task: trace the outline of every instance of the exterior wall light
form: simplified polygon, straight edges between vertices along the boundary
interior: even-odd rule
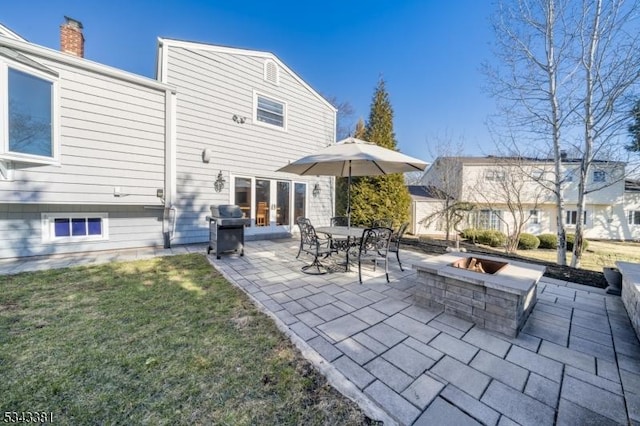
[[[321,193],[321,189],[319,183],[315,183],[312,192],[313,196],[317,198],[320,194]]]

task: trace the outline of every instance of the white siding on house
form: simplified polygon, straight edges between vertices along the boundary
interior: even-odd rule
[[[175,92],[170,86],[142,77],[16,39],[3,38],[0,30],[0,45],[27,57],[57,74],[58,106],[54,118],[58,122],[60,158],[59,165],[46,165],[15,161],[9,163],[10,174],[0,179],[0,258],[45,255],[153,246],[162,246],[167,226],[163,202],[157,195],[157,189],[168,190],[166,153],[172,144],[170,132],[171,124],[167,104]],[[76,217],[98,213],[104,215],[100,239],[77,237],[47,240],[43,235],[44,213]]]
[[[85,205],[81,206],[46,204],[0,204],[0,233],[3,237],[0,241],[0,258],[5,258],[59,254],[78,252],[145,247],[162,246],[163,240],[162,229],[162,209],[148,209],[143,206],[97,206]],[[99,212],[108,214],[109,239],[102,241],[68,242],[60,243],[46,243],[42,241],[41,212],[54,213],[82,213]]]
[[[177,107],[177,150],[176,154],[178,223],[174,242],[185,243],[204,241],[208,239],[206,218],[211,204],[226,204],[231,202],[231,176],[240,176],[307,182],[307,212],[314,222],[327,221],[333,210],[330,186],[332,181],[329,177],[303,177],[275,172],[275,170],[293,160],[334,142],[335,111],[294,77],[285,67],[280,66],[278,86],[264,80],[265,53],[238,52],[222,48],[220,52],[208,45],[178,43],[177,47],[169,41],[163,40],[160,53],[163,66],[160,71],[163,81],[178,88]],[[253,123],[255,92],[286,103],[286,130]],[[220,171],[227,182],[222,192],[215,192],[213,184]],[[310,192],[316,182],[322,184],[321,197],[314,198]],[[212,154],[209,164],[202,161],[202,151],[208,148]],[[233,120],[234,116],[244,119],[243,124]]]
[[[0,181],[0,202],[5,203],[130,204],[160,204],[155,190],[164,188],[165,182],[164,167],[165,131],[165,91],[142,86],[113,77],[45,59],[37,58],[39,62],[59,73],[60,108],[59,112],[61,164],[47,166],[24,163],[14,163],[13,181]],[[120,188],[122,197],[113,197],[116,186]]]

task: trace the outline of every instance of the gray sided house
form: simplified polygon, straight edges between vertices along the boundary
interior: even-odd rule
[[[70,50],[64,53],[29,43],[5,27],[0,27],[0,169],[0,258],[4,258],[163,245],[163,235],[171,230],[169,218],[171,198],[166,197],[166,189],[170,187],[171,169],[166,159],[173,147],[171,118],[175,90],[166,84],[82,59],[82,25],[68,18],[61,30],[61,41],[71,39]]]
[[[329,177],[307,177],[275,172],[278,168],[335,142],[336,109],[274,55],[267,52],[230,48],[201,43],[159,38],[157,79],[177,89],[175,113],[175,132],[176,144],[171,161],[175,161],[175,185],[170,190],[174,198],[175,222],[172,245],[208,241],[207,217],[211,204],[238,204],[251,222],[245,233],[247,239],[287,236],[295,231],[295,217],[308,216],[314,224],[327,223],[333,211],[333,179]]]

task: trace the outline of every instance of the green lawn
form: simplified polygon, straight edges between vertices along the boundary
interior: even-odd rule
[[[353,403],[340,395],[305,361],[269,318],[257,311],[243,293],[231,285],[211,267],[204,256],[192,254],[141,261],[31,273],[0,277],[0,411],[51,411],[56,424],[141,424],[361,424],[368,420]]]
[[[602,272],[603,266],[615,266],[616,261],[640,262],[640,243],[632,242],[600,241],[589,241],[587,250],[584,251],[581,260],[581,268],[584,269]],[[518,255],[531,258],[553,262],[557,262],[557,255],[556,250],[538,250],[519,250]],[[567,254],[567,263],[570,264],[572,256],[570,250]]]

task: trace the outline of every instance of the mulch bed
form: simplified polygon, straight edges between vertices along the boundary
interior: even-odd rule
[[[546,270],[544,276],[600,288],[607,288],[607,283],[602,272],[573,268],[569,266],[560,266],[554,263],[538,260],[516,255],[509,255],[497,250],[492,250],[488,248],[479,246],[466,241],[460,241],[460,248],[465,248],[468,252],[486,254],[496,257],[500,257],[533,263],[546,266]],[[404,247],[419,251],[424,253],[436,255],[446,253],[446,248],[453,243],[437,240],[423,240],[404,238],[402,241]]]

